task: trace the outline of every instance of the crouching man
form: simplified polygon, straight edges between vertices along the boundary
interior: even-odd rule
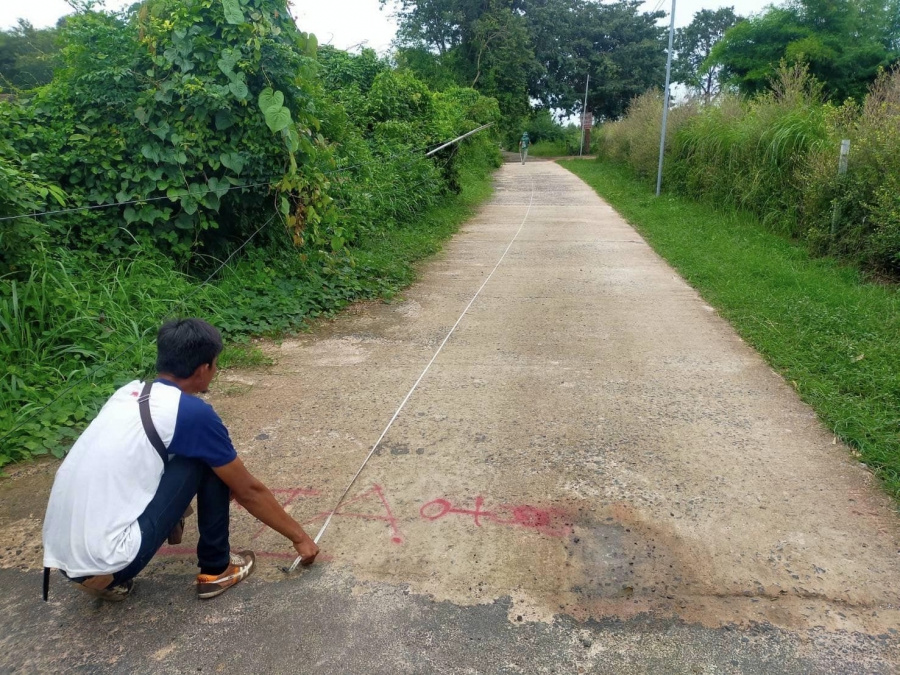
[[[305,565],[311,564],[320,550],[299,524],[283,509],[266,486],[248,472],[232,445],[226,428],[211,406],[195,395],[207,391],[216,372],[223,341],[217,329],[200,319],[183,319],[165,323],[158,331],[157,379],[151,382],[134,381],[117,390],[74,445],[55,476],[43,528],[45,600],[50,568],[55,568],[86,592],[110,600],[121,600],[131,592],[134,579],[169,537],[179,540],[185,514],[196,495],[199,534],[197,592],[202,599],[215,597],[251,574],[256,562],[252,551],[231,551],[229,544],[229,505],[232,497],[258,519],[289,539]]]

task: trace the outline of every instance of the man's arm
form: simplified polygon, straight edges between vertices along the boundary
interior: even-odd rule
[[[281,506],[267,487],[247,470],[239,457],[229,463],[212,470],[231,490],[234,499],[256,518],[289,539],[300,556],[304,565],[311,565],[320,550],[300,525]]]

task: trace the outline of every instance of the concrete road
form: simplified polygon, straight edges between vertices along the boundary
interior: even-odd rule
[[[264,370],[223,373],[213,397],[245,462],[314,533],[456,320],[521,228],[507,255],[407,404],[323,538],[323,563],[290,579],[278,568],[292,558],[287,543],[239,510],[234,515],[234,546],[255,548],[262,564],[255,577],[216,600],[200,604],[192,594],[192,527],[182,547],[165,549],[139,581],[137,596],[120,606],[96,604],[57,580],[48,606],[39,602],[39,526],[54,465],[34,465],[0,487],[0,607],[0,672],[151,673],[900,673],[900,522],[890,501],[796,395],[617,214],[577,178],[550,162],[505,165],[497,175],[495,196],[423,271],[401,303],[359,305],[306,335],[265,347],[277,364]]]

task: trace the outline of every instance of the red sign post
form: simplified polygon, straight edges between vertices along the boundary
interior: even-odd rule
[[[587,149],[590,155],[590,136],[593,123],[593,116],[591,112],[587,112],[582,115],[583,142],[582,147]]]

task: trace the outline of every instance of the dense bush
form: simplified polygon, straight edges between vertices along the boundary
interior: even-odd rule
[[[217,323],[231,345],[249,335],[283,332],[359,298],[389,295],[410,279],[409,263],[450,232],[445,222],[432,234],[425,211],[447,202],[466,185],[482,184],[499,160],[495,137],[486,132],[426,159],[424,150],[500,117],[497,103],[470,89],[452,88],[438,93],[368,51],[355,55],[317,46],[314,37],[297,31],[282,0],[226,0],[192,3],[152,0],[123,13],[79,12],[61,28],[60,70],[48,85],[0,102],[0,217],[57,209],[93,209],[0,222],[0,464],[46,451],[60,453],[68,436],[94,414],[111,388],[151,369],[154,330],[166,316],[197,313]],[[263,224],[269,223],[209,286],[198,284]]]
[[[867,269],[900,276],[900,87],[900,67],[881,75],[861,106],[851,101],[839,106],[823,103],[821,88],[802,66],[781,69],[770,90],[750,100],[726,96],[711,105],[682,104],[671,109],[667,137],[665,186],[687,195],[753,211],[776,231],[805,239],[815,251],[842,256]],[[662,98],[650,92],[634,101],[625,119],[603,126],[600,145],[603,155],[628,163],[639,175],[656,176]],[[837,174],[841,139],[851,140],[848,174]]]

